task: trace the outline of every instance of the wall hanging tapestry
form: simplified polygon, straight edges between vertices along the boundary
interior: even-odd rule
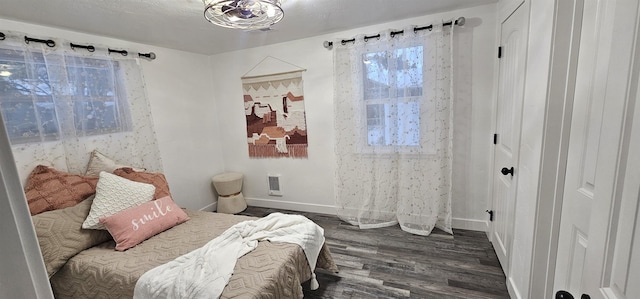
[[[242,76],[245,115],[247,127],[247,137],[249,153],[249,157],[262,158],[287,157],[302,158],[307,157],[307,134],[304,101],[302,73],[305,69],[300,69],[291,71],[252,76]],[[264,63],[267,59],[278,60],[270,56],[257,65]]]

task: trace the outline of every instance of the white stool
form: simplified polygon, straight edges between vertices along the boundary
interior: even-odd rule
[[[242,193],[243,174],[235,172],[228,172],[217,175],[212,178],[212,182],[219,196],[217,204],[217,212],[221,213],[234,214],[243,211],[247,206]]]

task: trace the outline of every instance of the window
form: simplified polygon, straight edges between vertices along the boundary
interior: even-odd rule
[[[398,146],[405,147],[415,147],[421,144],[420,123],[421,109],[420,104],[423,93],[423,46],[417,46],[384,51],[363,53],[363,98],[366,110],[367,145],[378,147]]]
[[[59,139],[62,131],[61,126],[73,127],[77,135],[97,135],[130,130],[127,119],[126,102],[121,71],[117,62],[106,59],[102,59],[67,56],[54,62],[48,60],[40,53],[11,50],[0,50],[0,107],[11,142],[15,144]]]

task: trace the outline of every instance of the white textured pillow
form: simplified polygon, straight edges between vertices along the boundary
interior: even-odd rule
[[[135,182],[104,171],[99,173],[99,178],[96,188],[96,194],[90,210],[89,214],[82,225],[83,229],[106,229],[103,225],[99,223],[99,218],[110,216],[128,208],[133,207],[152,200],[155,192],[155,187],[150,184]]]
[[[120,164],[96,150],[93,150],[91,154],[89,162],[86,169],[85,176],[98,176],[101,171],[105,171],[111,173],[113,173],[116,169],[126,167],[131,167],[131,166]],[[135,171],[140,172],[144,171],[147,169],[133,168]]]

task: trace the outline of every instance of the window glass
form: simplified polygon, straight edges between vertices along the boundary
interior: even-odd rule
[[[372,52],[363,54],[363,97],[366,107],[367,137],[367,146],[402,146],[406,147],[419,146],[421,141],[420,126],[421,109],[420,104],[423,93],[423,46],[417,46],[388,51]]]
[[[386,131],[387,126],[385,126],[385,116],[388,109],[388,104],[367,104],[367,119],[368,141],[368,145],[389,145],[388,135]]]
[[[396,66],[396,73],[395,88],[397,91],[397,97],[413,97],[422,95],[423,79],[423,46],[418,46],[416,47],[404,48],[395,50],[393,59],[395,60]]]
[[[388,98],[389,96],[390,82],[389,65],[386,51],[378,52],[366,53],[363,55],[364,83],[363,81],[364,91],[364,99],[375,99]]]
[[[60,133],[59,117],[72,113],[75,130],[83,135],[95,135],[128,130],[122,111],[126,106],[123,83],[119,78],[121,74],[117,62],[95,58],[65,57],[67,66],[53,65],[47,66],[43,55],[38,53],[26,53],[21,51],[4,50],[0,52],[0,109],[12,143],[36,142],[43,140],[57,140]],[[50,75],[51,68],[55,68],[56,75],[62,74],[67,77],[54,82]],[[55,94],[56,89],[63,89],[69,93],[63,96]]]
[[[119,107],[118,102],[118,81],[114,82],[118,72],[117,64],[112,68],[109,61],[83,58],[74,58],[74,67],[67,67],[67,71],[72,89],[71,90],[74,102],[73,109],[74,121],[76,130],[80,130],[88,134],[99,134],[119,131],[120,125],[118,114]]]

